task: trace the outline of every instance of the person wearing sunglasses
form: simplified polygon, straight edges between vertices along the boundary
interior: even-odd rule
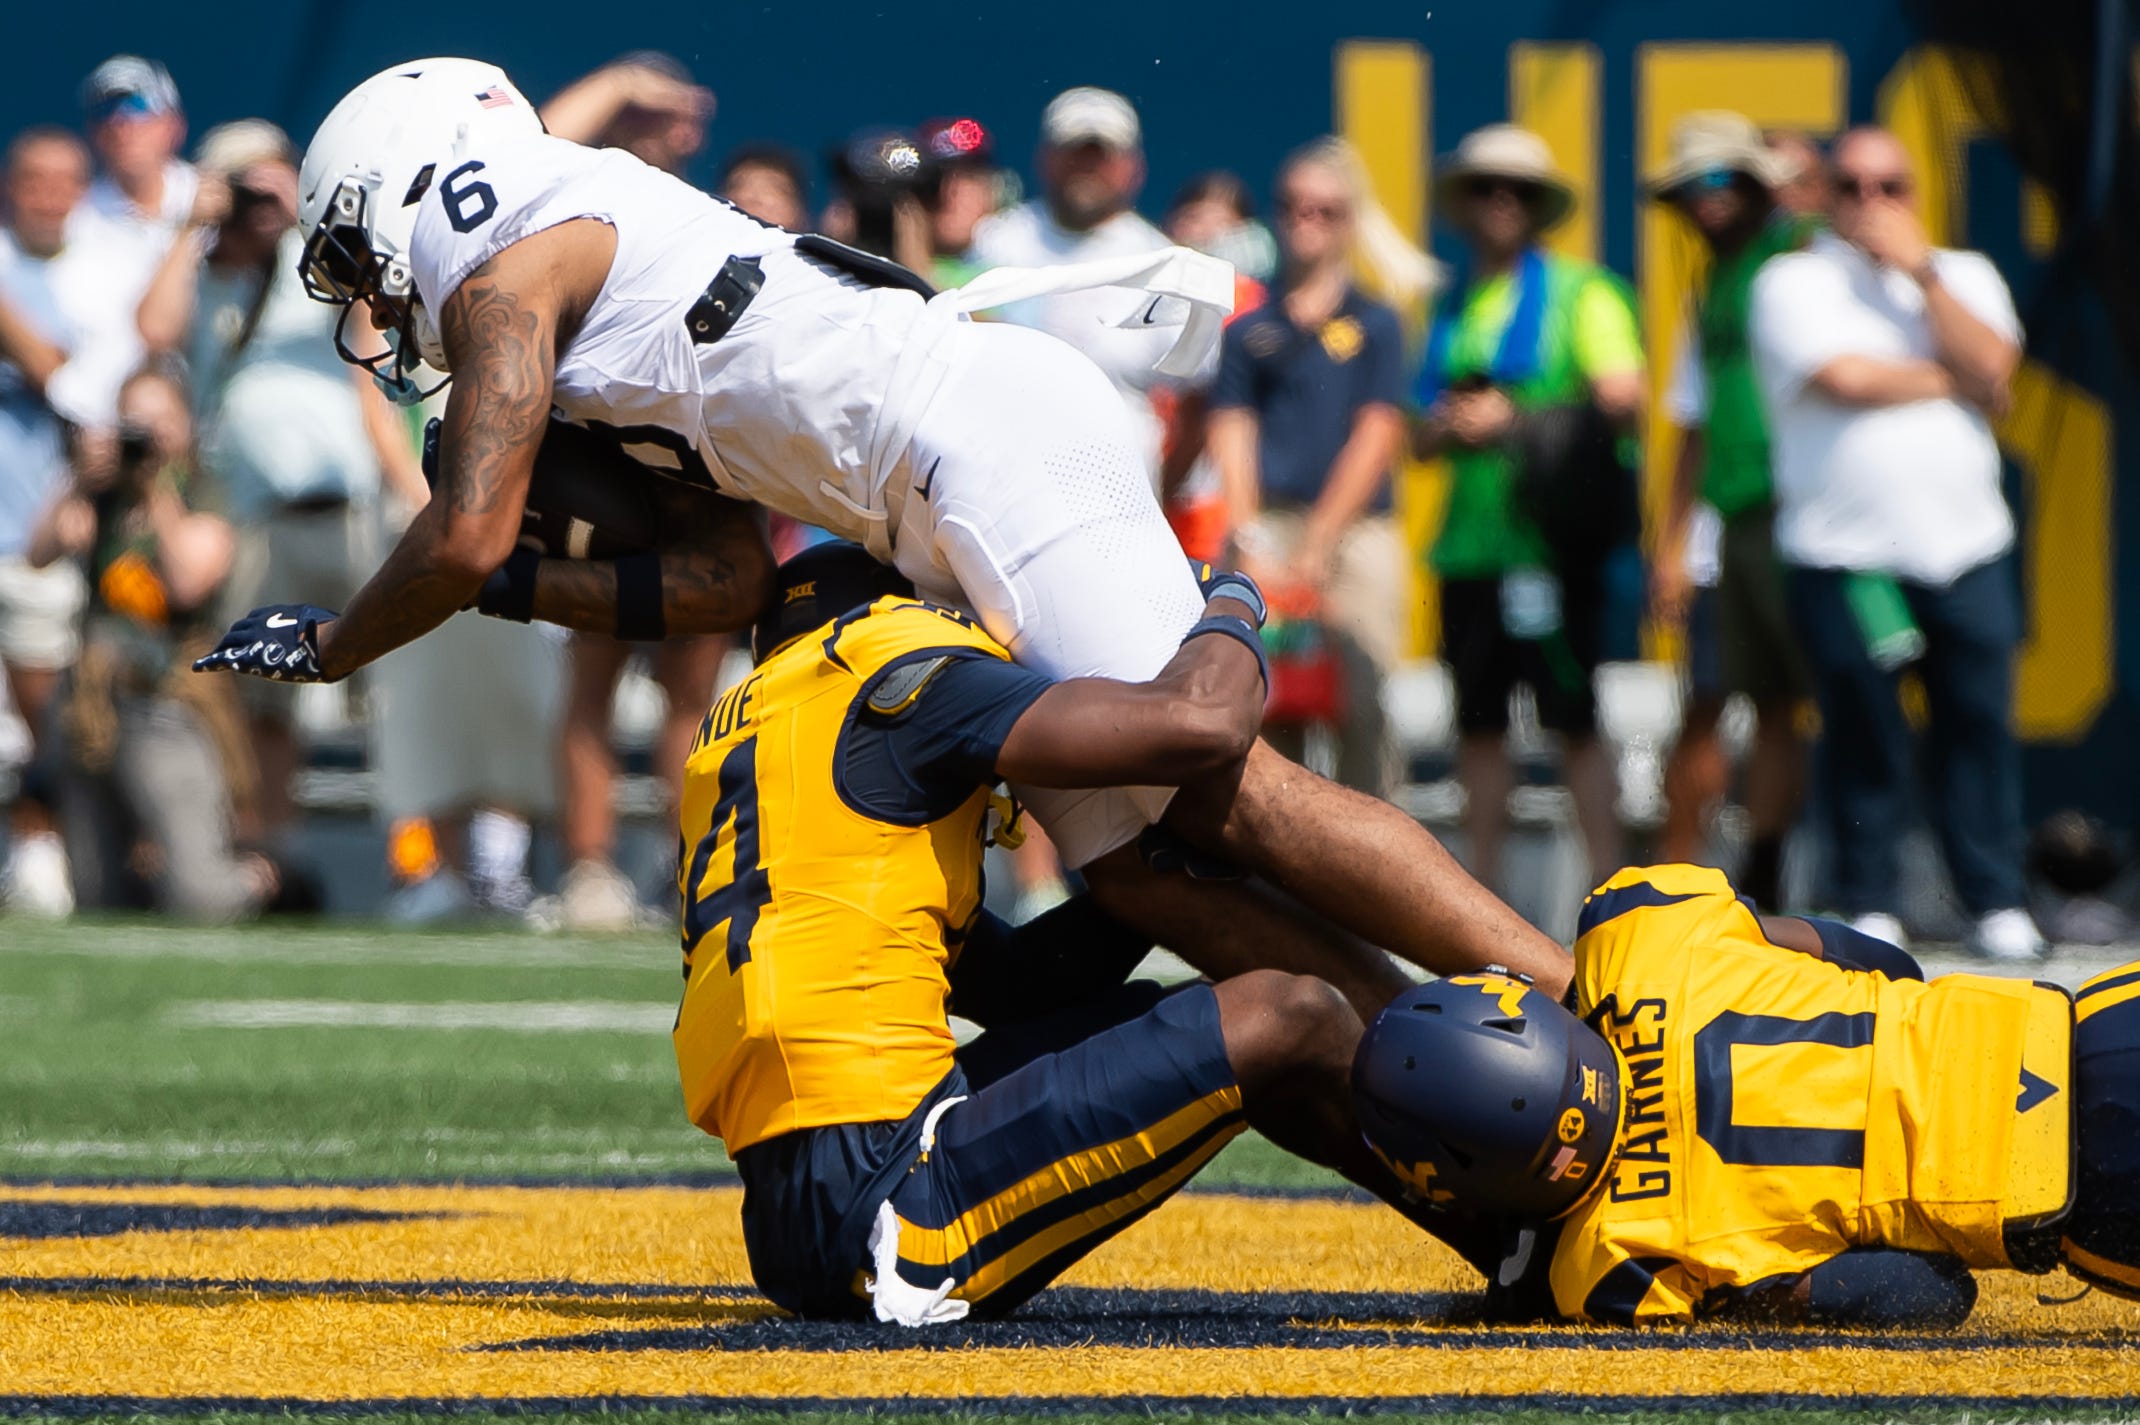
[[[100,64],[83,83],[81,94],[88,134],[101,171],[70,219],[68,236],[77,258],[93,271],[94,310],[88,313],[77,354],[81,420],[98,429],[112,426],[120,386],[143,361],[144,347],[135,322],[138,305],[169,249],[190,225],[210,225],[221,219],[222,191],[203,192],[194,169],[177,157],[187,131],[176,85],[162,63],[132,55],[117,55]]]
[[[1730,774],[1717,735],[1725,698],[1742,693],[1756,708],[1758,729],[1747,759],[1745,797],[1753,837],[1736,882],[1761,906],[1778,906],[1781,849],[1800,802],[1804,752],[1793,715],[1811,688],[1792,629],[1774,543],[1769,437],[1745,337],[1752,278],[1771,257],[1803,247],[1817,224],[1785,210],[1776,195],[1796,177],[1796,166],[1765,143],[1752,122],[1736,112],[1704,111],[1686,115],[1672,129],[1668,160],[1645,184],[1650,197],[1679,215],[1710,259],[1695,289],[1665,405],[1681,441],[1651,572],[1652,609],[1657,619],[1686,629],[1692,687],[1665,781],[1671,807],[1662,853],[1665,860],[1702,860],[1704,817],[1726,790]],[[1716,568],[1710,587],[1696,588],[1688,569],[1696,560]],[[1690,538],[1698,523],[1707,527],[1709,539]]]
[[[1563,738],[1562,775],[1572,794],[1590,865],[1602,878],[1621,863],[1614,770],[1597,737],[1592,675],[1603,649],[1608,568],[1621,551],[1633,547],[1637,517],[1631,458],[1624,446],[1646,398],[1646,363],[1629,293],[1616,277],[1592,265],[1545,250],[1540,238],[1574,212],[1576,195],[1541,138],[1511,125],[1492,125],[1469,134],[1439,169],[1436,201],[1469,249],[1466,275],[1444,296],[1430,331],[1426,360],[1413,395],[1413,447],[1420,458],[1447,455],[1452,479],[1448,511],[1429,563],[1440,580],[1443,654],[1455,680],[1471,870],[1490,887],[1497,883],[1514,771],[1506,750],[1510,694],[1519,682],[1532,688],[1542,725]]]
[[[1974,921],[1967,943],[1986,958],[2028,963],[2045,947],[2024,906],[2019,752],[2009,723],[2020,610],[2011,554],[2016,526],[2002,492],[2001,460],[1991,423],[2006,407],[2023,335],[2007,286],[1985,256],[1933,247],[1919,214],[1912,156],[1889,131],[1855,128],[1834,147],[1834,231],[1766,265],[1753,282],[1750,333],[1753,362],[1770,414],[1777,507],[1776,536],[1801,645],[1811,666],[1827,750],[1819,762],[1833,856],[1832,903],[1865,932],[1900,943],[1898,845],[1911,816],[1912,736],[1895,687],[1904,664],[1917,662],[1929,710],[1927,811],[1940,837],[1957,894]]]

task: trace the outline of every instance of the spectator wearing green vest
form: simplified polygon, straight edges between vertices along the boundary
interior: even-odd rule
[[[1668,859],[1700,859],[1700,824],[1710,801],[1725,790],[1692,769],[1721,764],[1717,728],[1725,697],[1744,694],[1754,705],[1758,726],[1745,768],[1745,798],[1752,840],[1736,882],[1764,908],[1778,905],[1781,849],[1803,795],[1805,750],[1796,725],[1796,710],[1812,689],[1793,630],[1774,542],[1774,504],[1768,431],[1747,337],[1752,277],[1772,256],[1802,248],[1818,223],[1784,210],[1776,195],[1795,175],[1794,166],[1767,146],[1753,122],[1734,112],[1706,111],[1686,115],[1672,129],[1668,161],[1645,184],[1651,198],[1677,211],[1708,250],[1708,270],[1699,283],[1666,402],[1667,416],[1681,435],[1674,476],[1652,566],[1652,603],[1659,620],[1688,627],[1690,640],[1712,629],[1721,659],[1719,686],[1692,688],[1665,784],[1672,806],[1663,853]],[[1715,590],[1694,596],[1714,600],[1713,618],[1692,617],[1685,545],[1699,502],[1721,521],[1720,567]],[[1690,666],[1705,660],[1690,649]]]
[[[1620,439],[1633,432],[1645,400],[1645,362],[1633,308],[1624,283],[1595,266],[1543,251],[1538,239],[1573,211],[1575,196],[1540,137],[1511,125],[1492,125],[1468,134],[1437,175],[1437,203],[1470,248],[1469,275],[1439,305],[1415,394],[1414,450],[1422,459],[1446,454],[1452,479],[1448,510],[1429,562],[1441,580],[1442,648],[1456,684],[1465,823],[1473,873],[1497,887],[1513,773],[1506,749],[1510,693],[1518,683],[1531,687],[1541,724],[1563,738],[1562,768],[1594,875],[1601,879],[1622,861],[1613,764],[1597,738],[1592,676],[1602,648],[1606,557],[1633,538],[1634,487]],[[1600,499],[1606,518],[1581,514]],[[1563,478],[1585,459],[1581,479]]]

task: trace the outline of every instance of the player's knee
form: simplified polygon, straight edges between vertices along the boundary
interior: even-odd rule
[[[1217,986],[1229,1061],[1245,1088],[1254,1089],[1283,1075],[1309,1073],[1344,1077],[1363,1030],[1360,1019],[1341,992],[1320,978],[1274,970],[1257,970],[1230,979]]]

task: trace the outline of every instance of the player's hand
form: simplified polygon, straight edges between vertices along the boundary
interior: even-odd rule
[[[193,663],[194,672],[231,671],[283,682],[312,683],[332,681],[320,670],[319,629],[339,615],[304,603],[259,607],[236,622],[214,649]]]

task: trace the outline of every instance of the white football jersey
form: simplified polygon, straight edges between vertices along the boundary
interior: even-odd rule
[[[615,229],[617,249],[605,287],[557,364],[554,403],[572,421],[621,430],[636,457],[849,537],[866,538],[868,451],[903,336],[923,306],[913,292],[870,288],[793,252],[794,238],[618,150],[595,150],[549,136],[527,136],[478,147],[436,178],[422,197],[410,247],[417,292],[434,315],[479,265],[522,238],[581,217],[601,220]],[[732,255],[760,259],[765,285],[730,331],[717,342],[695,345],[685,316]]]

